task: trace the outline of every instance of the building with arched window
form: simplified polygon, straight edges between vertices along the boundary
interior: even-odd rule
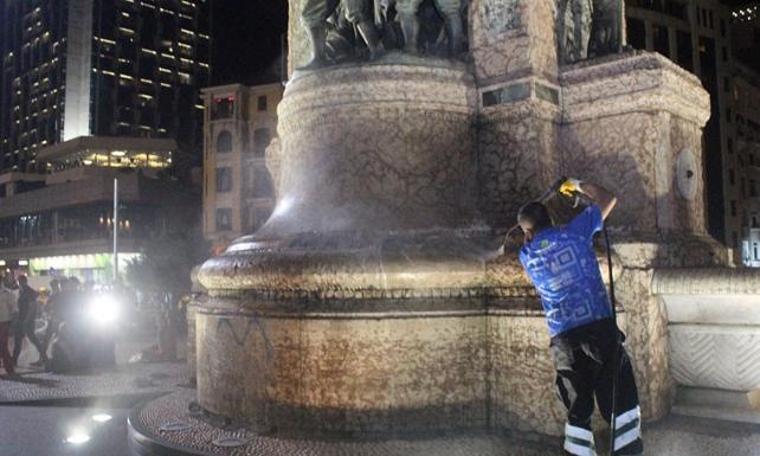
[[[236,237],[254,232],[266,222],[272,212],[276,198],[274,182],[266,163],[266,150],[277,135],[277,106],[282,97],[283,87],[278,83],[251,87],[237,84],[207,88],[202,91],[205,105],[204,136],[203,223],[205,237],[214,244],[213,251],[218,251]]]

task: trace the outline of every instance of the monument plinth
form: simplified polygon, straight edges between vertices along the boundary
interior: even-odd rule
[[[273,433],[324,432],[363,433],[484,428],[525,430],[549,434],[561,433],[564,413],[554,394],[548,336],[539,303],[516,260],[516,245],[499,257],[497,233],[513,223],[518,206],[540,194],[547,184],[564,174],[593,180],[617,191],[621,203],[611,219],[618,290],[646,418],[658,418],[669,411],[673,390],[668,358],[667,315],[651,284],[656,268],[720,266],[727,264],[727,253],[705,234],[701,132],[709,112],[709,99],[696,78],[657,54],[629,52],[566,66],[558,64],[568,49],[557,45],[555,2],[547,0],[482,0],[469,3],[469,63],[391,53],[371,61],[318,66],[294,73],[279,108],[278,205],[263,229],[234,242],[223,255],[206,261],[199,276],[210,296],[196,308],[198,403],[209,412],[249,422],[258,431]],[[309,42],[298,24],[298,14],[290,14],[290,60],[293,68],[308,61]],[[300,13],[304,2],[293,0],[290,13]],[[311,33],[311,45],[320,53],[319,34]]]

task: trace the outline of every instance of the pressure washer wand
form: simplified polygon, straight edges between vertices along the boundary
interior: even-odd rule
[[[617,398],[617,394],[620,364],[620,331],[617,324],[616,303],[614,282],[610,242],[606,223],[603,228],[603,232],[607,256],[611,312],[615,334],[615,343],[612,362],[613,375],[612,384],[612,390],[610,426],[610,444],[609,455],[614,456]]]

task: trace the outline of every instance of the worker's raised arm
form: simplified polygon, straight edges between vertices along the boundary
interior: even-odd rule
[[[599,185],[585,182],[573,178],[569,178],[562,183],[558,190],[562,194],[572,197],[579,193],[584,195],[600,208],[602,219],[606,219],[616,204],[617,200],[615,196],[610,191]]]
[[[601,186],[596,184],[581,181],[578,187],[581,193],[585,195],[595,204],[600,208],[603,219],[606,219],[617,203],[617,199],[613,193]]]

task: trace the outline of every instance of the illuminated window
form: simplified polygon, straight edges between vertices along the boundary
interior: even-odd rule
[[[235,100],[233,96],[227,96],[229,97],[215,98],[213,101],[212,106],[211,119],[213,120],[231,118],[233,114],[234,110],[234,104]]]
[[[217,140],[216,149],[217,153],[228,153],[232,151],[232,136],[230,132],[225,130],[218,135]]]

